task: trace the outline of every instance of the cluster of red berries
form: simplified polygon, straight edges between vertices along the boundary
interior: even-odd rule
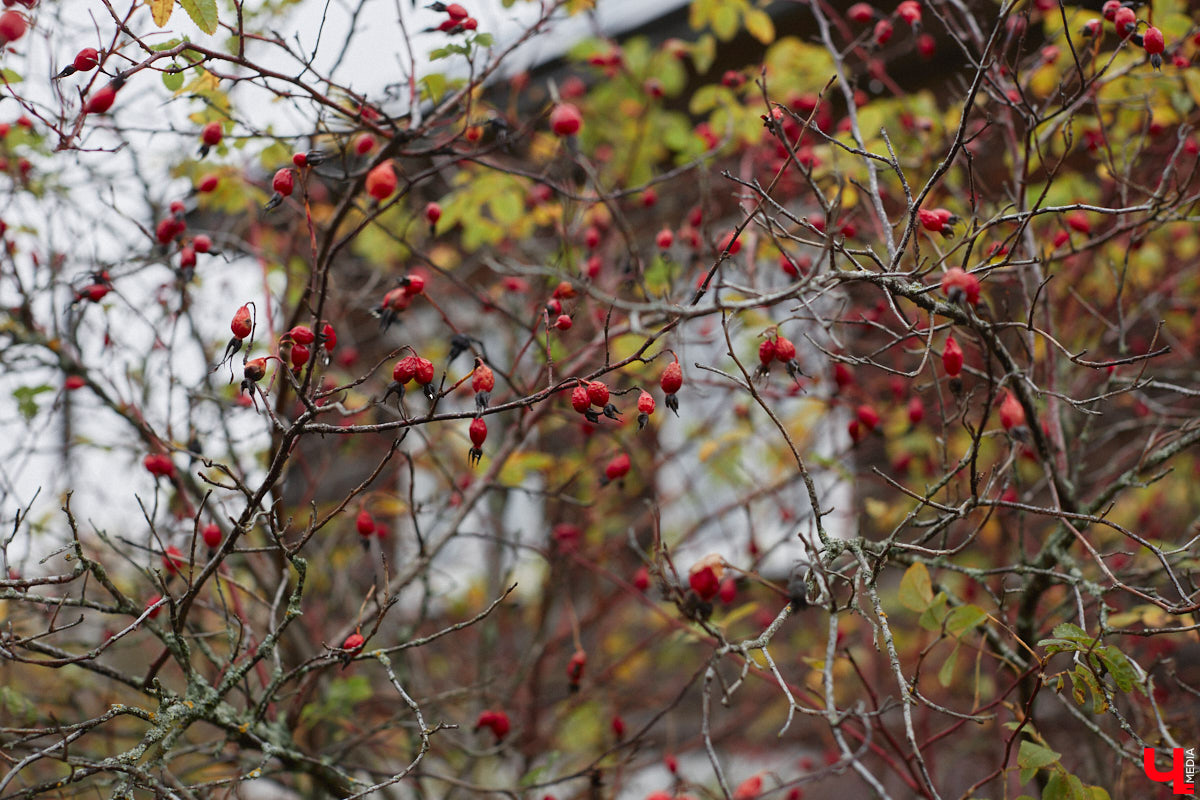
[[[384,397],[385,402],[392,393],[397,393],[399,397],[403,397],[406,385],[410,382],[414,381],[423,388],[425,394],[432,401],[436,395],[433,385],[435,374],[435,368],[432,361],[413,354],[400,359],[394,366],[392,375],[394,380],[389,385]]]
[[[441,2],[435,2],[426,7],[436,12],[447,14],[447,18],[434,28],[429,29],[425,32],[442,32],[452,35],[477,30],[478,22],[475,18],[470,16],[465,7],[457,3],[446,4]]]
[[[930,232],[948,235],[959,219],[948,210],[941,207],[934,209],[919,209],[918,214],[919,221],[923,228]]]
[[[777,361],[784,364],[789,375],[794,379],[798,380],[803,373],[796,358],[796,349],[794,344],[775,329],[774,338],[767,338],[760,344],[758,354],[760,365],[756,374],[763,375],[768,374],[772,362]]]
[[[425,277],[418,273],[413,273],[401,279],[399,286],[387,292],[384,296],[378,309],[374,312],[380,318],[380,328],[386,330],[398,318],[399,314],[409,306],[413,298],[423,293],[426,283]]]
[[[890,41],[895,31],[893,17],[903,21],[909,25],[916,37],[915,43],[920,54],[927,59],[933,56],[937,44],[931,35],[921,33],[922,11],[920,4],[917,0],[902,0],[890,16],[882,16],[875,7],[865,2],[854,3],[847,11],[847,19],[856,24],[863,25],[875,23],[871,35],[871,42],[874,47],[882,47]]]
[[[1162,65],[1162,55],[1165,49],[1165,41],[1161,30],[1147,23],[1147,27],[1144,33],[1138,33],[1140,22],[1133,8],[1117,0],[1107,0],[1102,7],[1103,18],[1112,24],[1118,36],[1122,39],[1130,39],[1133,43],[1142,47],[1149,56],[1152,65],[1157,71]],[[1095,18],[1085,23],[1082,33],[1085,37],[1098,37],[1101,31],[1102,23]]]
[[[145,456],[143,460],[143,465],[146,470],[156,478],[162,478],[173,479],[176,474],[176,468],[170,456],[165,453],[153,453]]]
[[[89,281],[80,288],[75,291],[73,303],[79,303],[85,301],[96,303],[100,302],[113,288],[111,277],[107,271],[102,269],[89,274]],[[0,235],[4,232],[0,229]]]
[[[504,711],[494,710],[485,710],[479,713],[475,726],[475,730],[486,728],[492,731],[497,742],[504,740],[512,727],[508,716]]]

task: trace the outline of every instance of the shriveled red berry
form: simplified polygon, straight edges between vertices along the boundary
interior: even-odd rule
[[[1011,392],[1006,392],[999,409],[1000,420],[1004,429],[1013,433],[1019,437],[1026,429],[1027,420],[1024,408]]]
[[[406,384],[413,380],[416,374],[417,368],[417,357],[410,355],[399,360],[394,366],[392,375],[394,381],[402,385]]]
[[[591,405],[588,389],[585,384],[579,384],[572,390],[571,401],[573,407],[576,412],[581,413],[587,412]]]
[[[337,335],[335,330],[330,323],[324,323],[322,327],[322,338],[323,346],[327,352],[331,352],[336,347],[337,341]]]
[[[290,361],[292,368],[298,370],[308,363],[311,354],[309,347],[303,344],[296,343],[291,348],[290,357]]]
[[[14,11],[8,11],[0,15],[0,45],[4,45],[22,38],[25,34],[27,30],[27,24],[25,18],[21,13]]]
[[[694,567],[689,574],[689,586],[702,601],[710,601],[718,594],[720,587],[720,579],[715,568],[711,565],[706,564],[698,568]]]
[[[223,129],[220,121],[212,121],[205,125],[201,134],[201,139],[204,145],[211,147],[220,144],[223,138]]]
[[[495,736],[497,742],[501,740],[509,733],[511,726],[508,715],[504,711],[490,710],[480,712],[474,729],[486,728],[492,731]]]
[[[373,168],[368,174],[366,180],[366,189],[368,194],[377,201],[381,202],[393,194],[397,187],[397,177],[391,161],[385,161]]]
[[[315,334],[308,326],[302,325],[296,325],[289,332],[296,343],[304,345],[312,344],[315,340]]]
[[[431,226],[436,225],[442,214],[442,210],[440,205],[435,202],[429,202],[426,206],[424,211],[425,217]]]
[[[582,123],[582,114],[576,106],[570,103],[562,103],[555,106],[550,115],[550,123],[552,131],[558,136],[563,137],[572,136],[580,130]]]
[[[873,41],[878,46],[883,46],[889,41],[893,34],[894,28],[890,20],[882,19],[876,23],[873,34]]]
[[[641,566],[634,575],[633,582],[634,587],[640,591],[646,591],[650,585],[650,577],[647,567]]]
[[[602,408],[609,404],[610,392],[606,384],[600,381],[592,381],[587,384],[587,395],[591,404]]]
[[[607,465],[605,469],[605,475],[608,481],[613,481],[621,479],[630,471],[631,465],[631,461],[629,455],[622,452],[615,456]]]
[[[914,0],[904,0],[896,7],[896,14],[907,23],[911,26],[919,26],[922,20],[922,11],[919,3]]]
[[[290,196],[294,190],[294,174],[291,169],[286,167],[278,170],[273,177],[272,186],[275,192],[285,197]]]
[[[791,362],[796,356],[796,350],[794,344],[784,336],[778,335],[775,342],[775,359],[783,363]]]
[[[771,339],[765,339],[759,346],[758,354],[761,365],[765,368],[775,359],[776,351],[775,341]]]
[[[951,267],[943,276],[941,282],[941,288],[943,292],[951,302],[957,303],[965,300],[969,305],[978,305],[980,290],[980,284],[978,278],[966,272],[960,267]]]
[[[86,113],[102,114],[108,112],[114,104],[117,92],[120,86],[109,83],[92,93],[84,104],[83,111]]]
[[[427,385],[433,382],[435,374],[435,369],[433,363],[428,359],[417,357],[416,361],[415,378],[418,384]]]
[[[234,336],[239,339],[245,339],[252,333],[252,316],[248,304],[243,304],[235,314],[231,323],[231,330]]]
[[[847,18],[856,24],[865,25],[874,19],[876,15],[875,9],[869,4],[865,2],[859,2],[851,6],[847,11]]]
[[[909,401],[907,408],[907,414],[910,424],[914,425],[918,424],[923,420],[925,413],[924,405],[919,397],[914,396]]]
[[[476,393],[485,392],[490,392],[494,389],[495,383],[495,379],[493,370],[485,364],[478,363],[474,371],[472,382],[472,388]]]
[[[656,402],[653,396],[643,390],[640,394],[637,403],[637,408],[639,413],[649,415],[653,413],[656,407]]]
[[[948,376],[955,377],[959,375],[963,366],[964,356],[962,349],[952,335],[947,338],[942,357],[943,366]]]
[[[477,417],[472,420],[469,427],[469,436],[472,443],[476,448],[480,448],[486,440],[488,432],[487,426],[485,420],[481,417]]]
[[[1121,6],[1116,12],[1112,21],[1118,35],[1124,38],[1136,30],[1136,15],[1132,8],[1125,6]]]
[[[682,385],[682,374],[681,367],[678,361],[672,361],[664,370],[660,378],[660,386],[665,394],[673,394],[679,391]]]
[[[185,563],[185,558],[181,552],[174,546],[168,546],[162,556],[162,565],[168,574],[174,574],[180,571]]]
[[[1143,47],[1148,54],[1153,55],[1164,53],[1165,45],[1164,38],[1161,30],[1153,26],[1149,26],[1143,35]]]
[[[587,656],[585,652],[581,650],[576,650],[568,662],[566,670],[569,682],[573,686],[577,687],[582,678],[586,664]]]

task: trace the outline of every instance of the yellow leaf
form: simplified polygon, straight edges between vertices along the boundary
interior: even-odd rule
[[[155,24],[160,27],[165,26],[171,17],[174,6],[174,0],[148,0]]]
[[[775,28],[769,15],[761,9],[750,9],[745,12],[744,23],[747,31],[762,44],[767,45],[773,42],[775,37]]]

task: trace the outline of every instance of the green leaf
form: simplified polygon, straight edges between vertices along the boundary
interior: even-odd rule
[[[181,43],[182,39],[178,38],[173,38],[157,44],[149,45],[150,49],[157,52],[169,50]]]
[[[35,704],[17,690],[7,686],[0,686],[0,708],[3,708],[11,719],[20,720],[29,723],[36,719],[37,713]]]
[[[986,612],[974,604],[953,608],[948,614],[945,621],[947,632],[956,637],[960,637],[963,633],[976,627],[984,622],[987,618]]]
[[[177,92],[183,87],[184,81],[184,76],[182,72],[164,72],[162,75],[162,80],[165,87],[170,91]]]
[[[0,79],[6,84],[12,84],[21,83],[24,77],[12,69],[4,68],[0,70]]]
[[[953,682],[955,678],[955,670],[959,646],[957,641],[952,651],[944,661],[938,673],[938,678],[939,682],[944,688],[948,688]]]
[[[926,610],[922,612],[918,622],[924,629],[932,631],[939,631],[947,614],[948,600],[945,592],[939,592],[932,603]]]
[[[737,9],[729,4],[723,3],[714,9],[711,20],[711,27],[716,36],[722,41],[728,41],[736,35],[738,28],[738,16]]]
[[[522,196],[513,192],[500,192],[489,199],[488,206],[496,221],[506,225],[511,225],[521,218],[524,208],[524,201]]]
[[[1128,656],[1113,646],[1103,646],[1096,649],[1096,653],[1113,678],[1116,685],[1122,692],[1128,692],[1136,687],[1144,693],[1146,689],[1139,681],[1139,676]]]
[[[1042,800],[1089,800],[1089,793],[1077,776],[1066,773],[1057,773],[1050,778],[1043,793]]]
[[[480,47],[491,47],[494,41],[492,34],[488,33],[480,33],[475,36],[472,41],[476,45]]]
[[[924,564],[917,562],[907,569],[901,581],[899,589],[899,600],[905,607],[915,611],[925,611],[932,603],[934,598],[930,575]]]
[[[206,33],[211,35],[216,32],[218,25],[218,12],[216,0],[178,0],[180,4],[199,28]]]
[[[1020,744],[1017,761],[1018,766],[1023,770],[1037,770],[1060,761],[1061,754],[1046,747],[1024,739]]]
[[[53,391],[53,387],[45,384],[39,386],[29,387],[19,387],[13,390],[12,395],[17,402],[19,412],[28,421],[32,420],[38,412],[38,406],[36,400],[37,395],[47,392]]]

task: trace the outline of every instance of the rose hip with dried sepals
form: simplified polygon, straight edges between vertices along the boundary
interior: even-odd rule
[[[475,417],[469,425],[469,437],[472,443],[472,447],[469,451],[469,462],[471,466],[477,465],[482,457],[482,445],[486,440],[488,432],[487,426],[485,420],[481,417]]]
[[[275,174],[272,181],[272,186],[274,193],[265,206],[265,211],[270,211],[277,207],[282,203],[284,199],[292,194],[294,190],[294,174],[291,168],[285,167],[279,169]]]
[[[660,378],[660,386],[665,394],[665,405],[678,417],[678,402],[677,393],[682,385],[682,370],[677,358],[665,368]]]
[[[569,682],[570,691],[574,692],[578,691],[580,682],[581,682],[587,659],[586,653],[581,650],[576,650],[569,661],[566,670]]]
[[[253,385],[265,377],[267,357],[259,357],[249,360],[244,363],[243,372],[244,377],[240,385],[239,395],[243,392],[252,392]]]
[[[571,399],[571,403],[576,412],[581,413],[587,413],[590,411],[591,401],[586,383],[581,383],[572,389]]]
[[[756,373],[760,375],[766,375],[769,371],[770,364],[774,361],[776,354],[776,344],[774,340],[767,338],[759,346],[758,351],[758,355],[760,363]]]
[[[964,301],[971,305],[978,305],[980,292],[980,284],[978,278],[971,274],[966,272],[960,267],[951,267],[943,276],[940,283],[941,289],[951,303],[959,303]]]
[[[476,407],[480,411],[486,408],[490,400],[490,395],[495,385],[494,371],[484,363],[481,358],[476,357],[476,364],[472,378],[472,389],[475,393]]]
[[[344,641],[340,649],[343,651],[342,657],[342,668],[344,669],[362,649],[365,643],[365,638],[357,631],[348,636]]]
[[[638,397],[637,408],[639,412],[638,420],[638,429],[642,430],[648,422],[650,416],[654,411],[656,407],[656,403],[652,395],[643,390]]]

